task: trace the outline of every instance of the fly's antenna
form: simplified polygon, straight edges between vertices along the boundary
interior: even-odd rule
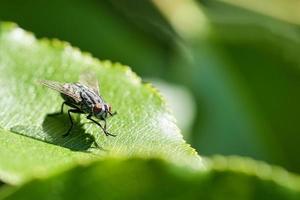
[[[118,113],[116,111],[112,113],[109,111],[107,112],[112,116],[116,115]]]

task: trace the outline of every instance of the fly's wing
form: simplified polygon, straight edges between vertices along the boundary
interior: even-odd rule
[[[77,102],[81,102],[81,100],[82,100],[78,91],[74,88],[74,84],[68,83],[62,83],[54,81],[46,80],[40,80],[39,83],[54,90],[66,95],[74,99],[76,103]]]
[[[85,72],[80,75],[80,83],[81,83],[87,86],[92,89],[95,93],[96,94],[99,96],[100,96],[99,85],[98,79],[97,78],[94,73],[89,72]]]

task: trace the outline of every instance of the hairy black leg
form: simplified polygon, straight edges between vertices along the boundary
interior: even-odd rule
[[[104,121],[104,128],[106,131],[107,122],[106,124],[106,119],[102,120]]]
[[[92,115],[88,115],[87,118],[88,119],[95,123],[102,129],[106,136],[111,136],[115,137],[117,135],[110,134],[106,129],[106,120],[105,122],[104,129],[100,123],[93,119],[92,120]]]
[[[62,136],[64,137],[68,136],[73,127],[74,124],[71,116],[71,113],[78,113],[82,114],[83,112],[81,110],[77,109],[70,109],[69,111],[68,109],[68,114],[71,124],[70,128],[68,129],[67,133],[66,133]]]
[[[63,110],[64,106],[66,103],[67,102],[63,102],[61,106],[61,109],[60,114],[63,114]]]
[[[60,112],[56,112],[48,115],[50,116],[54,116],[63,114],[64,105],[67,105],[71,107],[72,108],[77,109],[75,106],[65,101],[64,101],[61,106],[61,108]]]
[[[63,102],[61,106],[61,108],[60,112],[56,112],[51,114],[48,115],[50,116],[54,116],[63,114],[63,110],[64,106],[66,103],[67,102]]]

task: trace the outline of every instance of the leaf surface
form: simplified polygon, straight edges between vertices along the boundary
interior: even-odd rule
[[[184,167],[177,167],[162,160],[133,158],[128,160],[120,159],[107,159],[95,162],[90,165],[77,166],[63,173],[60,173],[46,179],[40,178],[27,183],[18,188],[8,188],[1,194],[8,199],[47,199],[51,200],[62,199],[216,199],[220,200],[231,199],[268,199],[277,200],[281,199],[290,200],[294,200],[299,199],[300,195],[299,186],[299,177],[288,173],[284,170],[280,168],[274,167],[248,159],[233,157],[215,157],[207,162],[207,170],[194,170]]]
[[[182,138],[172,116],[166,107],[164,101],[157,91],[149,84],[142,84],[140,79],[128,67],[106,61],[99,61],[86,53],[82,53],[68,44],[57,40],[37,39],[31,34],[11,23],[1,23],[0,28],[0,83],[1,87],[0,94],[0,136],[1,140],[0,151],[0,179],[9,183],[16,184],[32,176],[39,176],[41,171],[49,173],[54,172],[58,169],[80,162],[107,157],[126,157],[137,156],[145,158],[153,157],[165,159],[178,164],[198,167],[202,166],[201,158]],[[61,137],[71,125],[65,109],[65,114],[58,116],[50,115],[60,110],[63,101],[58,93],[38,84],[38,80],[44,79],[65,82],[76,82],[81,74],[86,71],[94,72],[99,80],[101,93],[104,98],[118,114],[108,120],[108,130],[118,137],[106,137],[96,125],[88,122],[83,115],[72,115],[75,126],[70,135],[65,138]],[[95,148],[96,143],[101,148]]]

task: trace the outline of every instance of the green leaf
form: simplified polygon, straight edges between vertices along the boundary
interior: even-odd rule
[[[250,10],[254,12],[273,17],[274,18],[293,24],[300,24],[300,16],[299,12],[297,8],[300,6],[299,1],[295,0],[288,0],[284,1],[278,0],[273,0],[272,3],[266,1],[252,0],[254,1],[234,0],[219,0],[217,1],[223,2],[230,5],[243,8],[246,10]]]
[[[0,142],[0,179],[8,183],[17,184],[33,176],[47,175],[75,164],[106,157],[126,157],[137,156],[145,158],[154,157],[165,159],[178,164],[199,167],[203,165],[197,153],[184,141],[162,98],[150,84],[142,84],[140,78],[135,75],[128,67],[106,61],[99,61],[86,53],[82,53],[68,44],[55,40],[36,40],[33,35],[10,23],[1,23],[0,28],[0,83],[1,87],[0,94]],[[84,116],[78,117],[73,116],[75,127],[70,136],[63,139],[62,135],[68,130],[70,123],[67,114],[60,116],[51,116],[50,114],[59,111],[62,100],[58,93],[42,86],[36,82],[40,79],[46,79],[64,82],[76,82],[81,73],[87,71],[94,72],[99,79],[101,93],[105,100],[111,104],[113,109],[119,111],[117,115],[108,120],[108,130],[118,137],[105,137],[101,130],[94,124],[88,123]],[[94,148],[96,143],[102,148]]]
[[[216,199],[220,200],[225,199],[268,199],[277,200],[281,199],[290,200],[295,200],[300,198],[300,181],[299,177],[288,173],[284,170],[248,159],[244,159],[233,157],[228,158],[222,157],[217,157],[208,161],[207,170],[192,169],[183,167],[176,167],[161,160],[153,159],[108,159],[101,161],[95,162],[87,166],[85,165],[77,166],[63,173],[60,173],[46,179],[40,178],[27,183],[20,187],[16,188],[6,188],[1,195],[7,199],[49,199],[53,200],[58,199]]]

